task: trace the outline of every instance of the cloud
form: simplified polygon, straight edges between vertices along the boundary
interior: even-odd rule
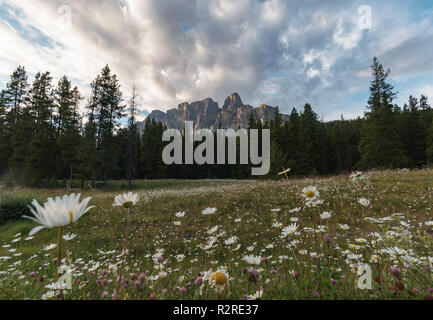
[[[341,112],[354,116],[362,114],[365,102],[353,97],[363,97],[369,85],[369,66],[374,55],[378,55],[397,78],[408,79],[433,72],[433,65],[430,59],[433,47],[432,19],[427,9],[421,19],[413,19],[411,15],[420,15],[404,5],[395,6],[395,2],[387,1],[372,5],[372,23],[370,31],[359,26],[360,15],[358,9],[361,3],[338,0],[326,3],[318,0],[296,0],[288,2],[283,0],[149,0],[145,1],[133,0],[0,0],[0,40],[3,44],[0,50],[0,79],[11,73],[19,65],[25,65],[31,73],[48,70],[58,79],[65,73],[79,86],[84,95],[89,95],[89,84],[107,63],[119,77],[127,100],[135,83],[143,110],[169,109],[184,101],[193,101],[211,97],[222,103],[227,95],[236,91],[243,97],[245,103],[256,105],[262,103],[278,105],[284,113],[309,101],[317,111],[327,119],[339,117]]]

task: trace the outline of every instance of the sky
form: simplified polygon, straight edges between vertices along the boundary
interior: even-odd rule
[[[418,97],[425,93],[433,103],[433,4],[431,0],[353,1],[339,0],[70,0],[0,0],[0,89],[4,88],[12,72],[20,65],[25,66],[31,78],[39,71],[51,71],[56,83],[62,75],[67,75],[87,99],[90,92],[90,84],[106,63],[119,77],[125,100],[129,100],[134,84],[137,89],[142,116],[153,110],[169,110],[186,101],[191,102],[211,97],[222,106],[227,96],[234,92],[239,93],[244,103],[256,106],[263,104],[278,106],[283,113],[289,113],[294,106],[300,110],[307,101],[324,121],[362,116],[369,96],[370,68],[374,55],[392,72],[390,80],[398,93],[397,104],[402,106],[411,94]]]

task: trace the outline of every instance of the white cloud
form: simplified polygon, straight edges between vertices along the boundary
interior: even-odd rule
[[[421,95],[424,95],[428,97],[430,105],[431,104],[433,103],[433,84],[429,84],[421,87],[416,91],[416,97],[421,97]]]
[[[149,110],[174,108],[178,103],[211,97],[222,103],[228,94],[236,91],[252,104],[278,104],[283,112],[288,112],[292,106],[300,106],[309,100],[320,114],[333,114],[335,105],[347,103],[345,94],[368,89],[368,68],[374,55],[378,54],[397,76],[413,76],[421,72],[432,72],[433,66],[424,60],[421,54],[433,48],[425,35],[432,32],[431,22],[427,17],[408,24],[401,24],[401,17],[408,17],[407,9],[395,7],[393,1],[373,5],[373,30],[361,31],[358,25],[358,4],[340,0],[325,3],[318,0],[293,1],[269,0],[263,2],[255,0],[77,0],[0,0],[0,40],[2,44],[0,51],[0,76],[9,75],[20,63],[33,73],[50,70],[56,79],[65,74],[78,84],[85,95],[89,93],[88,86],[106,63],[120,78],[127,101],[134,83],[137,88],[142,108]],[[69,20],[68,11],[65,5],[71,8]],[[12,21],[22,25],[17,27]]]

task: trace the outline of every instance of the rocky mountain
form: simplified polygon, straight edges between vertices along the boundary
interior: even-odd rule
[[[177,109],[172,109],[165,112],[155,110],[147,117],[156,121],[165,123],[169,129],[184,129],[184,121],[193,121],[195,126],[195,130],[205,128],[213,130],[218,128],[220,123],[223,129],[229,129],[248,128],[248,123],[251,113],[257,121],[266,122],[273,119],[275,111],[274,107],[263,104],[256,108],[250,105],[244,105],[241,98],[238,93],[234,93],[226,99],[222,108],[219,108],[218,103],[209,98],[201,101],[194,102],[190,104],[186,102],[179,105]],[[139,129],[143,129],[146,121],[139,123]],[[283,120],[288,120],[288,116],[283,114]]]

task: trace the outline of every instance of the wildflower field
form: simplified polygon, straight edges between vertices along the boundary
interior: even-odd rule
[[[231,300],[256,299],[433,299],[433,170],[396,171],[377,171],[317,179],[295,179],[275,181],[231,181],[223,183],[177,185],[173,187],[141,190],[133,194],[93,191],[82,192],[80,201],[91,196],[81,204],[79,216],[68,210],[63,228],[57,228],[54,220],[44,221],[46,229],[34,230],[39,224],[26,218],[0,225],[0,299],[131,299],[135,300],[162,299],[227,299]],[[65,190],[20,190],[13,192],[25,195],[31,193],[41,200],[66,194]],[[58,285],[58,265],[70,266],[72,287]],[[371,271],[371,287],[367,280],[358,285],[367,265]],[[64,206],[73,204],[72,198],[63,199]],[[39,213],[44,208],[33,205],[33,211]],[[29,237],[30,230],[38,232]]]

